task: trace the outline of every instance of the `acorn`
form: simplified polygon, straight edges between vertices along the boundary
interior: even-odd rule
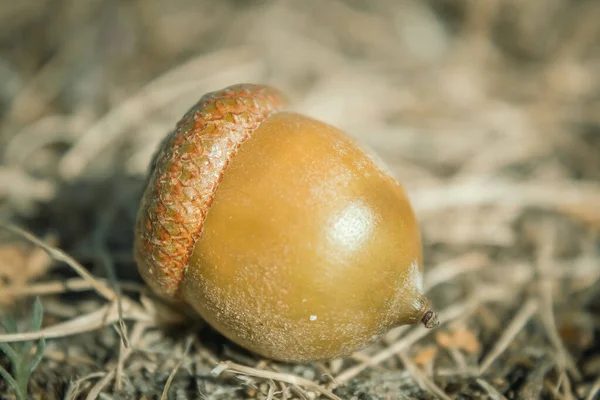
[[[287,102],[278,90],[264,85],[240,84],[204,95],[183,117],[155,154],[135,225],[135,257],[141,276],[155,292],[172,301],[187,303],[216,330],[237,344],[263,357],[290,362],[302,362],[331,359],[347,355],[366,346],[394,327],[422,322],[428,329],[437,326],[437,318],[423,292],[422,246],[418,224],[406,193],[381,161],[346,134],[332,126],[303,115],[285,110]]]

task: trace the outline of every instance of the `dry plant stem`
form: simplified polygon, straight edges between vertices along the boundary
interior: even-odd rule
[[[266,400],[273,400],[274,395],[275,391],[275,385],[273,381],[269,381],[269,389],[268,391]]]
[[[47,339],[54,338],[63,337],[96,330],[113,324],[119,320],[115,304],[111,303],[104,306],[99,309],[68,321],[44,328],[41,331],[15,334],[8,334],[0,335],[0,342],[10,342],[34,340],[43,337]],[[153,326],[156,322],[151,315],[147,313],[136,304],[127,301],[123,303],[124,318],[143,322]]]
[[[308,394],[308,393],[298,386],[296,385],[290,385],[289,389],[293,392],[300,396],[302,400],[309,400],[310,398]]]
[[[489,262],[488,258],[480,252],[471,252],[449,260],[445,261],[434,267],[426,273],[424,280],[425,283],[424,288],[425,294],[437,286],[443,283],[448,283],[464,274],[474,272],[481,269],[486,266]],[[388,332],[384,337],[384,342],[388,344],[392,343],[406,331],[411,326],[400,326]]]
[[[102,259],[112,288],[116,295],[116,299],[118,318],[119,335],[121,339],[123,344],[126,348],[129,346],[129,342],[127,330],[124,322],[123,315],[123,309],[122,305],[123,301],[122,294],[118,285],[116,275],[114,271],[114,265],[107,251],[101,246],[98,250],[99,257]]]
[[[471,273],[482,269],[489,264],[489,260],[485,254],[479,251],[475,251],[464,254],[452,259],[443,262],[439,264],[427,271],[424,280],[424,290],[426,294],[435,287],[443,283],[448,283],[464,274]]]
[[[375,355],[371,357],[369,362],[364,362],[348,369],[341,373],[335,378],[336,382],[343,385],[369,367],[376,365],[396,355],[421,339],[432,331],[424,328],[416,328],[408,334]],[[439,318],[444,324],[466,314],[476,309],[478,301],[473,301],[469,302],[459,303],[442,310],[439,314]]]
[[[36,178],[18,168],[11,167],[7,168],[0,165],[0,198],[4,198],[8,195],[18,197],[22,200],[27,202],[34,201],[39,201],[43,202],[48,201],[55,197],[57,190],[57,184],[47,179]]]
[[[505,350],[529,320],[537,311],[539,307],[539,302],[535,299],[528,299],[507,327],[488,355],[482,360],[479,370],[479,375],[483,375],[491,365]]]
[[[88,393],[87,397],[86,395],[86,400],[95,400],[98,396],[104,387],[106,387],[114,377],[115,373],[114,369],[104,375],[92,388]]]
[[[416,379],[422,382],[426,386],[422,389],[427,389],[443,400],[451,400],[449,396],[438,386],[407,356],[403,350],[397,354],[402,361],[406,368],[411,374]]]
[[[254,60],[248,57],[244,48],[216,52],[211,56],[194,59],[178,68],[173,69],[151,82],[134,95],[110,111],[93,125],[81,136],[77,142],[63,157],[59,165],[60,174],[64,179],[71,180],[80,176],[89,161],[93,159],[111,143],[121,139],[121,133],[136,123],[142,122],[148,114],[166,104],[178,99],[187,93],[196,93],[222,79],[221,76],[235,75],[241,69],[252,70],[255,66]],[[186,72],[189,68],[194,70],[193,76],[203,76],[202,69],[206,71],[205,78],[191,81],[186,77]],[[216,75],[213,67],[217,64],[235,66],[221,71]],[[245,58],[249,58],[246,64],[240,64],[239,55]]]
[[[477,376],[478,372],[478,367],[470,367],[466,369],[458,371],[454,368],[440,368],[435,371],[435,376],[440,377],[470,377]]]
[[[345,383],[359,374],[365,369],[376,365],[393,356],[398,352],[418,341],[429,333],[425,330],[414,330],[408,335],[394,343],[393,341],[403,333],[409,327],[400,327],[389,336],[385,338],[385,342],[390,346],[388,347],[366,361],[348,369],[337,376],[335,380],[341,384]],[[480,302],[502,298],[503,293],[496,294],[492,291],[482,295],[478,299],[477,297],[469,302],[462,303],[446,309],[439,313],[439,319],[444,323],[460,317],[466,318],[469,313],[466,311],[472,311],[480,305]],[[480,293],[485,293],[488,291],[484,290]]]
[[[452,348],[448,350],[452,358],[457,365],[457,370],[460,371],[464,371],[469,369],[469,367],[462,352],[456,348]]]
[[[586,398],[586,400],[592,400],[598,398],[596,397],[599,393],[600,395],[600,377],[598,377],[595,381],[590,390]]]
[[[85,356],[72,355],[68,355],[66,352],[54,350],[46,348],[44,354],[44,358],[59,362],[65,362],[74,361],[78,363],[83,364],[90,366],[95,366],[96,362],[90,358]]]
[[[81,387],[85,382],[92,379],[103,378],[106,374],[102,372],[94,372],[83,377],[77,380],[70,383],[65,396],[65,400],[75,400],[80,398],[80,394],[85,390]]]
[[[240,374],[259,378],[281,382],[296,386],[301,386],[334,400],[342,400],[330,391],[307,379],[293,375],[262,370],[241,365],[231,362],[220,362],[212,371],[212,375],[217,376],[227,371],[236,374]]]
[[[38,149],[57,142],[70,140],[86,123],[85,118],[79,115],[70,116],[60,115],[51,115],[40,119],[22,128],[5,147],[6,165],[21,166],[31,154]]]
[[[9,116],[15,120],[30,118],[30,110],[38,110],[52,101],[60,92],[70,77],[70,70],[68,66],[73,59],[84,52],[87,34],[92,27],[86,24],[76,28],[78,29],[70,34],[49,60],[44,65],[28,82],[18,94],[13,101]],[[87,16],[92,15],[97,8],[91,7],[85,10],[85,14],[80,14],[79,17],[85,20]],[[42,100],[41,104],[37,103]]]
[[[550,392],[554,397],[554,398],[559,400],[563,400],[566,398],[559,392],[559,388],[558,388],[550,382],[546,381],[545,383],[544,381],[544,388]]]
[[[102,379],[95,384],[86,397],[86,400],[95,400],[106,386],[115,378],[119,380],[122,379],[120,374],[119,365],[120,364],[125,362],[134,351],[134,347],[127,348],[123,348],[123,352],[120,356],[119,364],[107,373],[106,373]],[[144,332],[148,325],[141,323],[137,323],[132,331],[131,338],[131,343],[135,346],[138,344],[142,337]]]
[[[62,281],[50,281],[31,284],[23,287],[19,286],[15,287],[11,286],[4,288],[0,296],[38,296],[60,294],[71,292],[79,292],[83,291],[94,290],[97,284],[101,284],[109,288],[108,282],[100,278],[95,278],[97,282],[93,283],[86,279],[80,278],[72,278]],[[118,285],[121,290],[131,291],[136,293],[151,294],[147,287],[135,282],[127,282],[119,281]]]
[[[140,321],[153,325],[158,321],[157,316],[150,315],[144,309],[127,297],[121,297],[122,310],[114,306],[117,295],[114,291],[88,272],[84,267],[67,254],[46,244],[33,235],[16,226],[0,222],[0,226],[9,231],[19,235],[42,248],[55,260],[64,262],[74,270],[100,295],[111,302],[98,310],[77,318],[45,328],[37,332],[31,332],[0,335],[0,342],[26,341],[42,338],[57,338],[92,331],[119,322],[122,330],[124,327],[123,319],[128,319]]]
[[[117,209],[122,201],[122,194],[111,201],[109,205],[101,215],[97,224],[98,228],[94,231],[93,240],[93,245],[98,263],[102,264],[111,286],[116,296],[117,307],[119,318],[118,324],[120,332],[120,336],[124,346],[127,348],[129,340],[126,327],[123,319],[122,304],[122,293],[119,286],[115,269],[114,262],[105,245],[106,239],[106,233],[114,221]]]
[[[573,392],[571,384],[569,377],[562,367],[559,367],[560,371],[560,380],[562,383],[561,387],[562,389],[563,395],[566,400],[575,400],[576,398]]]
[[[126,347],[126,342],[122,337],[119,346],[119,355],[116,369],[115,374],[115,383],[114,387],[115,391],[121,391],[122,387],[124,366],[126,359],[127,351],[131,346],[128,338]],[[119,322],[123,321],[121,318]]]
[[[481,378],[479,378],[475,380],[479,385],[481,387],[488,392],[488,394],[492,400],[507,400],[506,397],[496,390],[494,386],[493,386],[485,380]]]
[[[168,400],[168,395],[169,389],[174,378],[176,374],[183,364],[195,340],[195,335],[193,334],[187,337],[185,348],[184,352],[171,372],[166,382],[161,396],[161,400]]]
[[[183,95],[196,92],[205,86],[205,82],[185,82],[148,93],[144,92],[127,100],[120,106],[112,109],[108,114],[91,127],[65,155],[59,165],[61,176],[67,180],[73,180],[82,174],[89,161],[94,159],[99,153],[114,141],[122,139],[119,135],[122,131],[142,121],[148,114]]]
[[[98,282],[96,278],[87,271],[84,267],[71,257],[62,251],[48,245],[30,233],[16,226],[0,222],[0,226],[9,231],[21,236],[31,242],[43,248],[53,258],[58,261],[64,262],[68,265],[84,279],[89,282],[97,293],[109,301],[113,301],[117,298],[116,294],[113,290]]]
[[[480,177],[476,180],[466,179],[433,189],[418,189],[411,194],[411,198],[414,202],[416,212],[421,213],[433,212],[455,207],[470,207],[488,204],[510,206],[522,208],[530,206],[561,211],[576,206],[592,206],[600,203],[600,185],[595,182],[575,183],[571,181],[557,182],[550,184],[522,184]]]
[[[555,226],[546,226],[539,247],[536,266],[542,278],[539,283],[540,289],[541,304],[540,315],[548,336],[557,353],[557,365],[563,374],[567,369],[573,376],[576,380],[581,380],[581,374],[577,368],[576,364],[571,355],[565,347],[561,339],[556,325],[553,307],[554,304],[552,287],[553,283],[547,276],[547,271],[552,270],[553,263],[552,256],[554,247],[555,249],[557,232]],[[575,395],[570,394],[571,397]]]

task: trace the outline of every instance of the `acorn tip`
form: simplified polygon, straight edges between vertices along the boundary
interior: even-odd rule
[[[421,320],[424,326],[428,329],[432,329],[438,327],[440,323],[438,319],[438,317],[436,313],[430,309],[429,308],[424,314]]]

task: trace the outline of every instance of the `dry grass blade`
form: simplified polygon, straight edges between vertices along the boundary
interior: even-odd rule
[[[55,338],[68,336],[92,331],[109,326],[119,321],[119,317],[115,302],[104,306],[99,309],[89,313],[62,323],[47,327],[37,332],[31,332],[25,333],[0,335],[0,342],[12,342],[34,340],[42,337],[47,338]],[[147,313],[138,305],[126,300],[123,304],[124,318],[130,320],[144,322],[150,325],[154,325],[156,321],[151,315]]]
[[[62,177],[68,180],[80,175],[89,161],[93,159],[112,142],[121,139],[123,131],[129,128],[157,109],[189,93],[194,94],[209,86],[215,81],[224,80],[223,76],[235,75],[242,68],[252,69],[255,64],[255,59],[250,58],[243,64],[240,59],[247,58],[250,53],[243,48],[217,52],[211,56],[205,56],[194,60],[169,72],[149,83],[137,93],[109,112],[85,132],[72,149],[64,156],[59,165],[59,170]],[[219,64],[227,66],[215,72],[214,66]],[[230,59],[237,59],[234,64]]]
[[[479,375],[483,375],[492,364],[504,351],[529,320],[537,311],[539,307],[539,302],[535,299],[528,299],[507,327],[488,355],[482,360],[479,370]]]
[[[441,389],[424,373],[420,369],[404,352],[399,352],[398,355],[402,361],[406,368],[417,380],[422,382],[426,388],[437,396],[441,399],[446,400],[451,400],[449,396]]]
[[[590,389],[590,390],[586,398],[586,400],[593,400],[598,398],[599,397],[595,397],[600,394],[600,377],[596,379],[596,380]]]
[[[489,262],[488,258],[479,252],[472,252],[460,256],[437,265],[427,272],[424,279],[424,290],[426,294],[435,287],[443,283],[448,283],[460,276],[467,273],[476,271],[485,267]],[[384,342],[388,344],[392,343],[406,331],[411,327],[405,325],[393,329],[384,335]]]
[[[44,354],[44,358],[52,360],[61,363],[67,363],[71,361],[88,366],[92,367],[96,365],[96,362],[91,358],[87,356],[83,356],[68,354],[65,352],[46,348]]]
[[[394,356],[420,340],[431,332],[423,327],[419,326],[408,334],[378,353],[371,357],[368,362],[363,362],[346,370],[334,378],[340,384],[344,384],[368,368],[378,364]],[[458,317],[467,314],[469,310],[473,310],[477,305],[472,302],[466,302],[453,305],[445,309],[438,313],[439,320],[443,324],[453,320]]]
[[[489,383],[485,380],[479,377],[476,381],[482,388],[488,392],[488,394],[492,400],[507,400],[505,396],[504,396],[500,393]]]
[[[424,289],[426,293],[441,283],[447,283],[460,276],[461,275],[479,270],[485,267],[489,262],[488,258],[480,252],[470,252],[435,266],[428,271],[424,279]]]
[[[83,387],[89,380],[101,378],[102,379],[106,374],[102,372],[94,372],[74,381],[71,381],[65,395],[64,400],[72,400],[81,399],[80,394],[86,389]]]
[[[171,372],[165,384],[163,391],[161,395],[161,400],[168,400],[168,393],[172,382],[176,374],[181,367],[195,340],[195,336],[191,335],[187,339],[184,351],[181,357]]]
[[[86,397],[86,400],[94,400],[98,398],[103,389],[110,384],[113,379],[121,380],[122,364],[134,353],[134,348],[130,347],[126,348],[122,347],[123,351],[120,357],[118,365],[105,374],[103,378],[95,384]],[[131,342],[135,347],[141,339],[147,326],[145,323],[137,323],[133,329],[131,336]]]
[[[571,355],[564,345],[557,328],[555,318],[553,306],[554,306],[553,291],[552,287],[553,283],[549,277],[548,271],[553,270],[554,262],[552,259],[553,250],[556,246],[556,230],[551,226],[545,226],[538,252],[536,265],[541,277],[539,284],[541,301],[540,316],[546,329],[546,332],[557,354],[557,363],[560,369],[564,370],[567,369],[577,380],[581,380],[581,375]]]
[[[18,197],[25,201],[49,201],[55,196],[58,190],[56,183],[43,179],[35,178],[18,168],[7,168],[0,165],[0,199],[13,196]]]
[[[281,373],[263,370],[240,365],[229,361],[220,362],[211,372],[213,376],[218,376],[227,371],[236,374],[240,374],[259,378],[267,380],[271,380],[285,383],[296,386],[304,387],[312,391],[327,397],[333,400],[342,400],[342,399],[330,391],[307,379],[290,374]]]
[[[69,140],[80,129],[87,123],[87,118],[77,115],[73,116],[51,115],[40,119],[25,127],[13,137],[13,139],[5,146],[6,164],[16,166],[24,164],[28,157],[36,150],[50,144],[62,141]]]
[[[15,287],[11,286],[4,288],[0,295],[13,296],[35,296],[60,294],[70,292],[78,292],[91,290],[95,290],[97,284],[101,284],[109,288],[108,284],[105,279],[95,278],[96,282],[92,282],[86,279],[80,278],[72,278],[59,281],[50,281],[30,284],[25,286],[19,286]],[[120,289],[135,292],[148,294],[149,291],[147,287],[135,282],[127,282],[119,281],[118,285]]]
[[[512,206],[522,208],[532,206],[562,211],[576,207],[586,207],[600,204],[600,185],[596,182],[553,182],[549,184],[540,183],[536,184],[530,183],[524,184],[487,179],[481,177],[475,180],[464,180],[434,189],[420,189],[410,195],[415,204],[415,209],[420,213],[426,213],[454,207],[467,207],[480,206],[488,204]]]
[[[116,371],[112,370],[104,375],[101,380],[100,380],[95,384],[86,397],[86,400],[95,400],[99,395],[103,388],[107,386],[112,380],[114,378],[115,372]]]
[[[71,257],[60,250],[48,245],[30,233],[16,226],[0,222],[0,226],[9,231],[21,236],[31,242],[44,249],[53,258],[58,261],[64,262],[68,265],[84,279],[90,283],[96,292],[107,300],[112,301],[116,299],[116,293],[111,289],[101,283],[92,275],[79,263]]]
[[[269,382],[269,388],[267,394],[266,400],[273,400],[276,387],[274,382],[271,379]]]

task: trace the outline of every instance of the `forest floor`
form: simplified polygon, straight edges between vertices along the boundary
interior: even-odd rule
[[[41,362],[31,374],[22,374],[34,399],[316,399],[592,399],[600,397],[600,20],[600,2],[592,0],[442,0],[171,1],[21,0],[0,5],[0,316],[16,316],[19,332],[30,332],[28,321],[41,317],[34,301],[39,298],[43,308],[42,330],[21,336],[0,331],[0,341],[16,348],[23,342],[28,356],[40,347]],[[172,310],[148,293],[137,274],[132,252],[133,224],[150,159],[158,143],[201,94],[240,82],[270,83],[289,95],[293,109],[337,126],[376,151],[405,186],[423,231],[426,293],[440,314],[440,328],[402,327],[389,332],[383,339],[348,358],[313,364],[282,364],[248,354],[196,319]],[[0,376],[0,398],[16,398],[8,380]],[[10,357],[0,353],[0,366],[12,372]]]

